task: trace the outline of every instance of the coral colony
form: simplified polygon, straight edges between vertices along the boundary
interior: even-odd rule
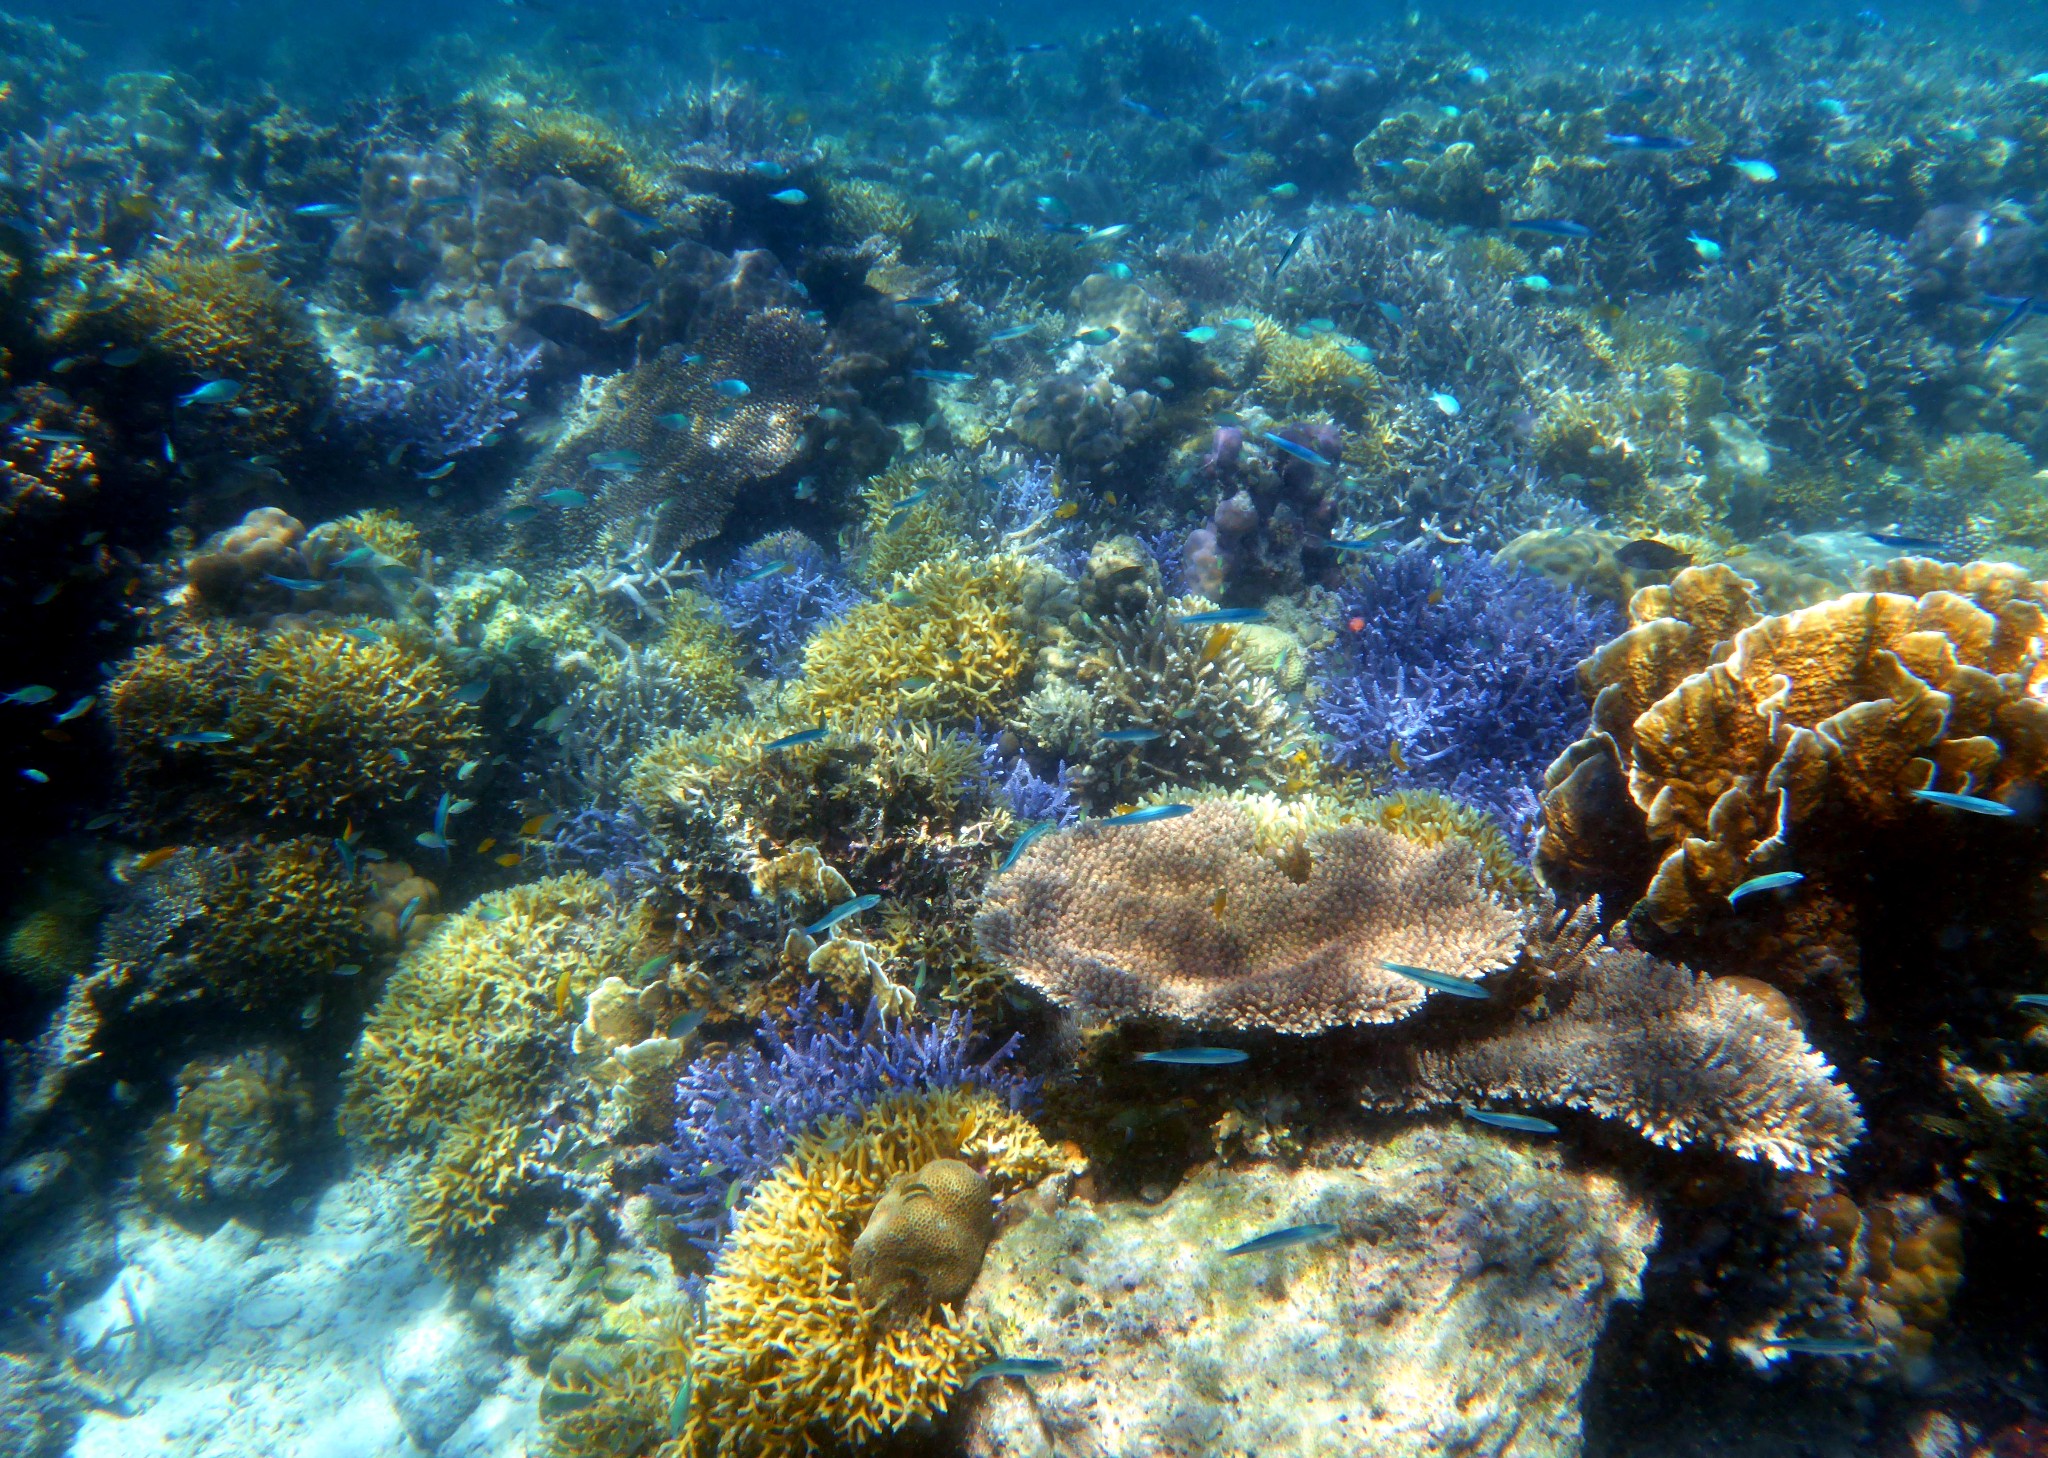
[[[1526,18],[1476,5],[1357,14],[831,16],[510,3],[417,18],[415,34],[254,0],[206,34],[111,0],[49,22],[0,14],[0,720],[9,851],[0,868],[0,1452],[31,1458],[295,1453],[307,1433],[361,1435],[360,1452],[683,1458],[1084,1453],[1576,1453],[1845,1452],[2005,1458],[2043,1448],[2048,1010],[2048,46],[2018,0],[1783,16],[1740,5]]]

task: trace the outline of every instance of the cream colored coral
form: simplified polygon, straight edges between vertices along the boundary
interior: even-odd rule
[[[988,1181],[972,1167],[955,1158],[931,1161],[913,1173],[893,1176],[853,1247],[850,1268],[856,1291],[867,1307],[915,1313],[962,1298],[972,1285],[994,1228],[994,1206]]]

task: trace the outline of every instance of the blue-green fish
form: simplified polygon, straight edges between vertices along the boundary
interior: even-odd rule
[[[814,727],[770,741],[762,746],[763,752],[771,752],[819,742],[825,739],[830,733],[829,727],[822,723]]]
[[[1175,1066],[1218,1067],[1237,1065],[1249,1061],[1250,1054],[1240,1049],[1216,1047],[1189,1047],[1137,1054],[1137,1061]]]
[[[397,929],[402,934],[409,929],[423,901],[423,896],[415,895],[403,906],[396,920]]]
[[[2014,1006],[2032,1008],[2048,1008],[2048,994],[2033,993],[2016,995],[2012,1000]]]
[[[82,716],[91,710],[97,701],[95,695],[85,695],[76,700],[71,706],[54,716],[54,722],[59,724],[68,723]]]
[[[592,453],[587,459],[587,464],[593,469],[601,471],[629,471],[637,469],[644,464],[644,456],[638,451],[627,449],[616,449]]]
[[[301,205],[293,209],[294,216],[318,219],[329,219],[353,216],[357,210],[355,206],[345,203],[326,202]]]
[[[85,444],[86,438],[78,432],[33,428],[22,430],[23,435],[28,438],[51,444]]]
[[[130,346],[109,350],[102,357],[104,363],[113,368],[124,369],[139,363],[142,357],[142,349]]]
[[[801,189],[792,187],[769,194],[770,199],[784,205],[791,206],[799,206],[809,201],[808,194]]]
[[[1238,624],[1257,623],[1265,621],[1266,615],[1263,609],[1240,608],[1236,609],[1220,609],[1180,616],[1177,621],[1183,626],[1196,626],[1216,624]]]
[[[451,459],[432,469],[421,471],[415,473],[418,479],[429,481],[438,481],[446,478],[455,471],[456,463]]]
[[[1193,813],[1193,806],[1184,804],[1167,804],[1144,808],[1109,817],[1096,823],[1103,826],[1123,826],[1147,824],[1179,817]]]
[[[355,626],[340,630],[344,635],[366,644],[382,642],[382,635],[369,627]]]
[[[56,697],[57,691],[47,685],[33,684],[0,696],[0,702],[31,706],[47,703]]]
[[[1491,995],[1485,988],[1470,980],[1418,967],[1382,960],[1379,965],[1384,969],[1417,982],[1435,991],[1476,1000],[1488,1000]]]
[[[562,508],[579,507],[588,503],[589,497],[584,493],[573,489],[563,488],[544,493],[538,498],[540,502]],[[507,512],[507,518],[510,519],[511,513]]]
[[[1141,744],[1162,738],[1161,731],[1147,728],[1130,728],[1105,732],[1100,737],[1103,742],[1117,744]]]
[[[1924,789],[1911,792],[1915,798],[1946,808],[1993,817],[2012,817],[2016,812],[2009,806],[1983,797]]]
[[[1794,871],[1784,871],[1759,876],[1746,880],[1729,893],[1727,900],[1732,905],[1751,895],[1785,888],[1801,883],[1805,878],[1803,873]]]
[[[1120,330],[1112,326],[1104,326],[1083,331],[1072,337],[1070,342],[1092,347],[1109,343],[1120,336]]]
[[[685,431],[691,428],[693,424],[693,417],[686,412],[672,412],[656,417],[657,423],[671,429]]]
[[[971,373],[956,371],[922,368],[915,368],[908,371],[910,377],[930,382],[946,384],[961,384],[973,381],[977,377]]]
[[[1035,332],[1037,326],[1033,324],[1019,324],[1005,327],[994,332],[989,337],[992,342],[1005,342],[1025,337]]]
[[[1528,1115],[1480,1109],[1466,1103],[1461,1109],[1465,1117],[1476,1122],[1507,1130],[1532,1134],[1553,1135],[1560,1132],[1559,1127],[1549,1121]]]
[[[502,520],[509,526],[521,526],[537,520],[540,514],[539,509],[531,505],[519,505],[507,509],[502,515]]]
[[[751,388],[745,381],[737,378],[728,378],[716,381],[713,387],[717,393],[730,398],[741,398],[751,393]]]
[[[791,564],[785,560],[777,560],[766,564],[748,573],[739,580],[743,585],[762,581],[792,570]]]
[[[461,686],[452,693],[451,697],[461,703],[473,705],[481,703],[490,690],[490,680],[478,680]]]
[[[1014,866],[1031,844],[1054,828],[1053,823],[1048,821],[1041,821],[1033,824],[1024,831],[997,867],[996,874],[1002,874]]]
[[[1759,159],[1732,159],[1730,165],[1739,175],[1749,181],[1757,183],[1767,183],[1776,181],[1779,175],[1775,167],[1767,161]]]
[[[666,1031],[666,1037],[675,1040],[679,1040],[687,1037],[701,1026],[708,1016],[706,1010],[694,1009],[681,1014],[670,1023]]]
[[[287,577],[272,573],[264,573],[267,579],[294,592],[313,592],[323,590],[327,584],[319,580]]]
[[[345,569],[376,563],[380,555],[376,549],[368,546],[360,546],[343,555],[336,563],[337,567]]]
[[[1723,246],[1716,241],[1694,232],[1688,235],[1687,241],[1691,244],[1702,261],[1711,263],[1719,260],[1723,255]]]
[[[1377,527],[1363,537],[1352,539],[1331,539],[1329,545],[1338,552],[1359,553],[1373,550],[1386,535],[1391,531],[1391,527]]]
[[[1507,221],[1503,226],[1510,230],[1531,232],[1549,236],[1570,239],[1586,239],[1593,236],[1593,230],[1583,224],[1567,219],[1536,218]]]
[[[217,745],[232,742],[234,735],[221,731],[191,731],[168,736],[162,742],[168,747],[179,747]]]
[[[421,832],[415,839],[418,844],[429,849],[445,852],[449,849],[449,843],[442,833],[434,831]]]
[[[1222,1253],[1226,1256],[1239,1256],[1260,1253],[1313,1243],[1331,1238],[1339,1234],[1340,1226],[1330,1222],[1315,1222],[1275,1230],[1228,1248]]]
[[[1447,392],[1438,391],[1430,393],[1428,399],[1447,417],[1455,417],[1462,413],[1462,404],[1457,398]]]
[[[1064,1364],[1058,1360],[1018,1357],[1004,1357],[976,1370],[966,1380],[966,1385],[970,1387],[983,1380],[992,1378],[1044,1376],[1057,1374],[1064,1370]]]
[[[812,936],[822,935],[841,922],[879,905],[882,899],[879,894],[869,893],[835,906],[816,922],[805,928],[806,934]]]
[[[1516,281],[1520,286],[1533,292],[1546,293],[1552,289],[1552,283],[1545,275],[1533,273],[1519,277]]]
[[[49,776],[38,768],[23,768],[20,772],[21,776],[37,784],[50,784]]]
[[[895,589],[885,595],[884,600],[888,605],[901,608],[909,608],[921,605],[923,600],[918,594],[907,589]]]
[[[651,306],[652,300],[644,300],[610,317],[602,326],[606,331],[619,331],[646,313]]]
[[[1262,431],[1261,437],[1265,442],[1291,456],[1318,467],[1327,467],[1333,465],[1330,460],[1312,449],[1271,431]]]
[[[1779,1350],[1795,1354],[1842,1358],[1878,1356],[1884,1349],[1877,1343],[1853,1338],[1789,1338],[1762,1343]]]
[[[1194,343],[1204,344],[1213,340],[1217,337],[1219,331],[1216,327],[1203,325],[1181,331],[1182,337]]]
[[[223,405],[233,401],[242,393],[243,386],[239,381],[228,379],[214,379],[177,398],[177,404],[181,406],[204,406]]]

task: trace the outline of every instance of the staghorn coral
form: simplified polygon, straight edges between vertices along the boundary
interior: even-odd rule
[[[995,1214],[989,1183],[976,1169],[956,1159],[937,1159],[910,1173],[893,1175],[851,1250],[850,1270],[856,1294],[867,1309],[914,1313],[961,1300],[972,1286],[993,1231]]]
[[[1477,855],[1461,840],[1429,847],[1362,824],[1313,831],[1262,849],[1254,816],[1234,801],[1208,799],[1180,818],[1142,827],[1083,827],[1042,837],[986,892],[975,930],[986,953],[1054,1001],[1114,1016],[1153,1015],[1199,1023],[1304,1033],[1344,1024],[1396,1022],[1420,1011],[1428,997],[1422,985],[1382,968],[1385,960],[1478,979],[1511,963],[1520,944],[1521,919],[1479,885]]]
[[[1807,1171],[1835,1169],[1864,1131],[1855,1100],[1822,1057],[1793,1026],[1739,990],[1628,946],[1608,944],[1600,935],[1597,908],[1588,906],[1565,918],[1546,919],[1526,949],[1540,976],[1541,995],[1518,1008],[1509,1027],[1479,1038],[1390,1050],[1369,1066],[1363,1100],[1369,1107],[1412,1108],[1493,1101],[1580,1109],[1621,1122],[1649,1141],[1674,1149],[1703,1145],[1783,1169]]]
[[[376,371],[348,381],[341,402],[342,413],[372,434],[386,455],[402,446],[411,452],[415,468],[430,468],[453,457],[496,444],[505,428],[518,418],[526,398],[527,380],[539,361],[539,349],[505,347],[458,324],[453,334],[411,353],[389,348],[379,351]]]
[[[711,1256],[721,1250],[734,1223],[734,1189],[750,1190],[778,1166],[796,1140],[831,1118],[857,1118],[891,1091],[988,1090],[1013,1109],[1022,1107],[1031,1089],[1027,1079],[1004,1065],[1018,1045],[1015,1037],[981,1057],[975,1052],[972,1016],[955,1011],[943,1023],[923,1024],[889,1016],[876,1004],[833,1012],[824,1003],[822,985],[812,982],[799,991],[784,1019],[764,1015],[754,1045],[690,1064],[677,1083],[675,1141],[663,1154],[670,1173],[663,1199],[687,1239]]]
[[[105,700],[119,749],[130,815],[157,828],[251,824],[342,834],[351,818],[364,824],[429,786],[448,783],[478,737],[475,708],[453,697],[455,687],[438,661],[393,638],[307,627],[260,635],[238,627],[201,625],[166,644],[137,649],[109,686]],[[230,735],[219,744],[179,740],[194,733]]]
[[[1313,719],[1332,740],[1331,759],[1352,768],[1390,762],[1396,787],[1438,789],[1488,810],[1519,835],[1534,819],[1536,785],[1543,768],[1581,724],[1584,707],[1573,682],[1572,667],[1614,626],[1610,612],[1580,594],[1465,549],[1431,553],[1413,549],[1366,562],[1340,596],[1336,641],[1317,657]]]
[[[710,591],[726,621],[764,667],[779,676],[791,676],[800,665],[804,646],[817,628],[844,616],[864,600],[837,564],[803,533],[791,531],[765,536],[742,551],[728,570],[715,576]],[[783,570],[768,571],[780,562]]]
[[[815,635],[807,644],[798,695],[807,715],[840,723],[871,725],[902,717],[957,723],[998,718],[1024,689],[1034,668],[1040,614],[1047,599],[1062,591],[1065,584],[1048,570],[1022,557],[1001,556],[981,560],[954,558],[931,562],[916,570],[882,601],[863,604]]]
[[[142,1194],[154,1204],[174,1212],[195,1210],[218,1202],[250,1201],[270,1190],[289,1173],[294,1152],[311,1131],[314,1113],[313,1096],[290,1063],[275,1050],[257,1049],[226,1057],[203,1056],[184,1065],[174,1077],[175,1103],[144,1133],[138,1183]]]
[[[489,165],[524,183],[545,176],[568,177],[616,201],[644,211],[657,208],[663,196],[615,130],[597,117],[573,109],[496,103],[483,106],[472,116],[468,145]]]
[[[722,1458],[776,1458],[813,1450],[818,1438],[850,1445],[878,1439],[940,1412],[992,1349],[988,1337],[948,1305],[906,1316],[859,1300],[852,1281],[853,1249],[862,1225],[897,1174],[911,1174],[942,1158],[980,1167],[997,1194],[1009,1195],[1071,1165],[1024,1119],[984,1090],[950,1089],[927,1093],[893,1093],[857,1118],[836,1119],[797,1140],[780,1167],[744,1200],[735,1230],[705,1291],[706,1324],[691,1367],[693,1390],[680,1445],[685,1452]]]

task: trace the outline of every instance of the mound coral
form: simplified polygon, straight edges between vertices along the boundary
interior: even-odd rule
[[[1686,569],[1667,587],[1643,588],[1631,603],[1632,628],[1586,660],[1580,680],[1593,705],[1592,731],[1562,754],[1547,774],[1540,866],[1551,884],[1579,895],[1601,891],[1657,929],[1695,933],[1744,921],[1727,896],[1751,876],[1796,866],[1805,877],[1795,909],[1803,958],[1855,968],[1857,911],[1893,831],[1964,847],[1974,827],[1915,798],[1923,788],[1999,799],[2037,780],[2048,766],[2048,706],[2036,695],[2048,636],[2048,598],[2016,568],[1904,560],[1871,572],[1868,590],[1771,618],[1758,615],[1748,583],[1727,568]]]
[[[272,1050],[254,1050],[227,1057],[201,1057],[186,1064],[175,1076],[175,1105],[154,1121],[144,1135],[138,1182],[144,1197],[169,1210],[190,1210],[216,1202],[249,1200],[264,1194],[288,1174],[295,1151],[311,1130],[315,1108],[311,1092],[286,1059]]]
[[[861,1229],[898,1175],[911,1176],[937,1160],[961,1161],[980,1169],[997,1194],[1012,1194],[1070,1165],[1025,1119],[983,1090],[893,1093],[857,1118],[836,1119],[796,1141],[782,1165],[747,1197],[706,1293],[706,1325],[689,1373],[694,1385],[681,1444],[683,1451],[726,1458],[779,1458],[813,1450],[821,1438],[851,1445],[880,1438],[939,1413],[992,1350],[988,1337],[948,1306],[910,1312],[863,1301],[853,1280],[854,1250]]]
[[[984,1056],[975,1056],[972,1017],[957,1012],[940,1024],[922,1025],[886,1016],[877,1005],[833,1012],[824,1007],[819,983],[805,987],[788,1010],[786,1026],[776,1017],[763,1017],[755,1046],[690,1064],[676,1086],[676,1141],[663,1156],[671,1171],[665,1199],[686,1237],[710,1254],[718,1251],[732,1223],[732,1192],[751,1188],[779,1164],[795,1140],[832,1117],[858,1117],[891,1091],[989,1090],[1011,1108],[1021,1107],[1030,1089],[1022,1075],[1002,1066],[1017,1046],[1014,1038]]]
[[[608,976],[631,976],[648,936],[640,918],[622,912],[603,883],[579,872],[489,894],[442,921],[399,963],[349,1060],[341,1109],[343,1132],[376,1153],[422,1150],[429,1155],[408,1216],[411,1232],[445,1269],[470,1273],[490,1256],[504,1217],[521,1196],[531,1196],[542,1172],[529,1120],[567,1078],[582,1001]]]
[[[971,1166],[956,1159],[938,1159],[911,1173],[893,1175],[852,1249],[850,1272],[858,1298],[870,1310],[894,1309],[913,1312],[960,1300],[970,1290],[993,1232],[995,1212],[988,1181]]]
[[[1494,1101],[1581,1109],[1622,1123],[1651,1142],[1675,1149],[1703,1145],[1785,1170],[1835,1169],[1864,1129],[1854,1099],[1797,1029],[1746,992],[1632,948],[1611,946],[1599,936],[1597,908],[1585,907],[1552,932],[1538,930],[1527,950],[1542,979],[1541,996],[1519,1007],[1509,1028],[1471,1041],[1404,1048],[1369,1066],[1365,1101],[1369,1106],[1409,1108]]]
[[[1584,708],[1573,679],[1574,666],[1614,626],[1609,611],[1578,593],[1466,550],[1434,555],[1411,550],[1368,562],[1342,594],[1337,640],[1317,658],[1313,717],[1332,740],[1331,758],[1346,766],[1390,765],[1395,786],[1438,789],[1485,808],[1518,831],[1533,818],[1535,788],[1543,767],[1581,725]]]
[[[1422,984],[1385,968],[1389,961],[1463,979],[1480,979],[1512,962],[1521,945],[1521,918],[1480,887],[1477,855],[1460,839],[1431,848],[1374,827],[1354,825],[1316,831],[1263,848],[1254,814],[1229,800],[1210,800],[1177,819],[1143,827],[1089,826],[1040,838],[987,891],[975,931],[986,952],[1054,1001],[1114,1015],[1154,1015],[1200,1023],[1304,1033],[1346,1024],[1394,1022],[1418,1013],[1429,996]]]
[[[864,604],[812,637],[805,651],[805,674],[798,690],[808,713],[836,723],[873,725],[900,718],[962,723],[980,719],[996,720],[1023,689],[1035,667],[1040,612],[1065,586],[1055,575],[1025,558],[1002,556],[986,559],[947,559],[923,565],[882,601]]]
[[[437,660],[393,638],[320,628],[291,628],[266,636],[236,627],[201,626],[164,645],[145,646],[132,655],[107,690],[106,707],[113,724],[131,816],[151,826],[255,824],[342,834],[351,818],[363,825],[431,785],[448,783],[476,740],[475,709],[454,696],[455,686]]]

